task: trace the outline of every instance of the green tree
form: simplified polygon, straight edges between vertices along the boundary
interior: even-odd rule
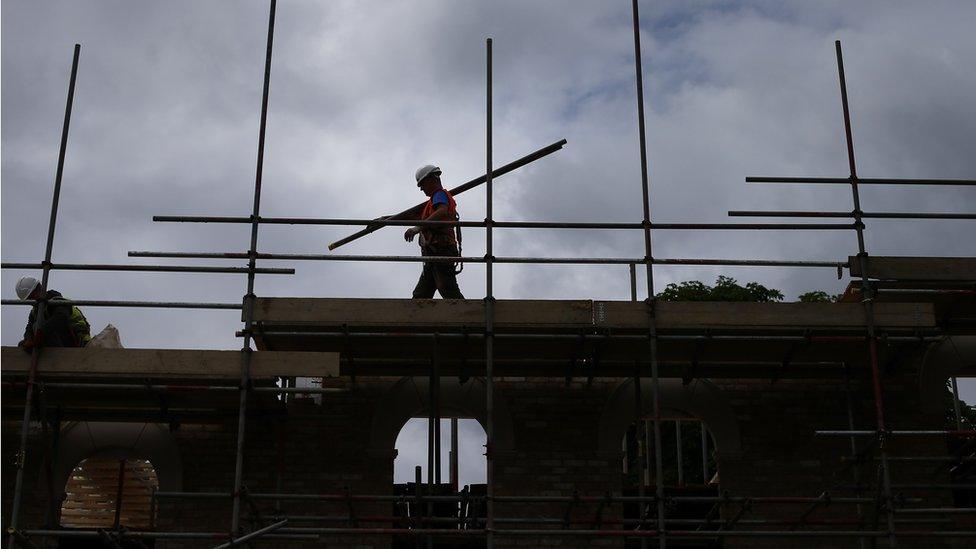
[[[819,290],[817,291],[813,291],[807,292],[798,296],[798,301],[807,303],[820,302],[837,302],[842,296],[842,294],[835,294],[831,295],[824,291]]]
[[[767,302],[782,301],[785,297],[780,291],[768,288],[756,282],[751,282],[742,287],[734,278],[719,275],[713,287],[698,281],[685,281],[678,284],[672,283],[667,285],[664,290],[657,294],[656,298],[663,301],[720,301],[743,302]]]

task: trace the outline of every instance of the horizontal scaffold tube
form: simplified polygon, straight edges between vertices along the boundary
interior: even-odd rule
[[[351,226],[367,224],[379,226],[426,226],[433,227],[446,226],[453,227],[484,228],[490,225],[493,229],[506,228],[569,229],[644,230],[646,224],[634,222],[551,222],[525,221],[430,221],[387,219],[372,220],[366,219],[330,218],[258,217],[257,222],[263,224],[312,225],[330,225]],[[646,226],[655,230],[850,230],[855,228],[854,224],[837,223],[803,224],[765,223],[727,223],[650,223]],[[250,224],[252,220],[248,217],[238,216],[152,216],[154,222],[172,222]]]
[[[894,178],[856,178],[857,185],[867,184],[888,185],[920,185],[971,186],[976,185],[976,180],[946,179],[916,179]],[[793,183],[816,184],[839,184],[850,185],[853,180],[849,177],[840,178],[824,177],[767,177],[749,176],[744,179],[749,183]]]
[[[485,501],[487,496],[461,495],[413,495],[407,496],[382,494],[378,495],[346,494],[249,493],[247,497],[254,500],[307,500],[343,502],[350,501],[392,502],[427,501]],[[652,502],[657,500],[656,496],[617,496],[598,495],[594,496],[496,496],[491,499],[497,502],[528,503],[613,503]],[[664,499],[677,502],[722,503],[803,504],[825,501],[823,497],[781,496],[669,496]],[[189,492],[159,491],[154,494],[156,498],[167,499],[218,499],[231,497],[230,492]],[[840,503],[847,504],[870,503],[877,502],[876,498],[860,497],[830,497],[831,504]],[[919,498],[906,498],[900,501],[907,503],[922,502]]]
[[[784,217],[807,218],[855,218],[859,215],[854,212],[824,211],[729,211],[728,215],[734,217]],[[901,212],[860,212],[859,216],[863,218],[886,219],[941,219],[945,220],[954,219],[976,219],[976,214],[964,213],[923,213]]]
[[[473,332],[413,332],[364,332],[330,331],[288,331],[260,329],[256,332],[266,336],[291,337],[386,339],[476,339],[485,337],[483,333]],[[657,339],[681,341],[751,341],[806,342],[813,343],[820,342],[859,342],[867,340],[865,336],[791,335],[702,335],[680,334],[660,334]],[[546,340],[551,339],[578,340],[620,340],[641,341],[646,340],[648,336],[644,334],[624,334],[614,333],[574,334],[558,333],[554,334],[538,333],[496,333],[492,336],[497,339]],[[921,343],[943,341],[941,336],[890,336],[885,337],[885,341]],[[839,362],[823,361],[818,364],[842,364]],[[243,332],[236,332],[237,337],[243,337]],[[781,360],[775,364],[782,364]]]
[[[208,391],[221,392],[236,392],[240,390],[239,386],[187,384],[130,384],[108,383],[54,382],[41,381],[35,384],[46,388],[67,389],[131,390],[138,390],[184,392]],[[349,389],[339,388],[305,387],[251,387],[250,391],[259,392],[289,394],[320,394],[347,393]],[[3,382],[2,387],[17,387],[26,386],[26,382]]]
[[[933,436],[968,437],[976,436],[976,430],[894,430],[881,433],[885,436],[920,436],[918,437]],[[817,430],[814,435],[821,436],[875,436],[879,435],[879,431],[861,430]]]
[[[256,259],[273,260],[379,262],[442,262],[487,263],[488,259],[484,257],[376,255],[301,254],[257,253]],[[846,262],[829,261],[785,260],[747,260],[696,258],[655,258],[649,262],[656,265],[686,266],[715,265],[769,267],[791,267],[842,268],[847,266]],[[648,263],[644,258],[561,258],[539,257],[493,257],[492,263],[527,264],[610,264],[627,265]],[[246,258],[247,254],[238,252],[171,252],[129,251],[129,257],[155,257],[209,259],[239,259]]]
[[[420,517],[355,515],[357,523],[430,524],[479,525],[487,520],[483,517]],[[563,518],[523,518],[502,517],[493,519],[496,523],[515,524],[592,525],[596,524],[611,525],[650,525],[654,520],[596,518],[590,519],[574,519],[567,521]],[[791,519],[745,519],[736,521],[736,525],[863,525],[868,521],[856,519],[819,519],[813,520]],[[287,519],[294,522],[349,522],[349,515],[321,516],[291,515],[269,515],[265,520],[274,520]],[[696,525],[701,524],[721,525],[721,521],[714,519],[688,519],[666,518],[665,523],[672,524]],[[896,522],[902,524],[951,524],[953,520],[942,518],[921,518],[919,519],[901,519]]]
[[[611,519],[607,518],[582,520],[574,519],[569,521],[559,518],[533,518],[495,517],[495,524],[518,524],[621,525],[650,525],[654,519]],[[431,524],[476,525],[481,526],[485,521],[484,517],[473,518],[441,517],[420,517],[366,516],[356,515],[356,523]],[[854,525],[861,526],[868,521],[856,519],[819,519],[815,520],[785,519],[771,520],[755,519],[737,520],[735,525],[801,525],[824,526],[839,525],[850,526]],[[285,518],[294,522],[349,522],[349,515],[319,516],[286,515],[288,516],[273,516],[275,520]],[[917,519],[897,519],[896,524],[952,524],[952,519],[944,518],[921,518]],[[668,524],[681,524],[688,525],[709,524],[717,526],[722,522],[715,519],[683,519],[667,518],[663,521]]]
[[[225,541],[231,539],[226,532],[183,532],[161,531],[138,531],[126,530],[120,537],[127,538],[150,539],[208,539],[220,541]],[[53,530],[34,529],[21,531],[24,535],[42,537],[65,538],[100,538],[100,532],[95,530]],[[276,539],[317,539],[318,535],[310,534],[294,534],[274,533],[265,535],[261,537]]]
[[[59,300],[59,303],[77,306],[100,307],[123,307],[146,308],[168,308],[191,309],[215,309],[242,310],[242,304],[228,303],[186,302],[128,301],[96,300]],[[37,302],[33,300],[1,300],[0,305],[21,305],[32,306]]]
[[[249,267],[194,266],[148,265],[122,265],[100,264],[50,264],[50,270],[119,271],[148,272],[208,273],[250,273]],[[0,268],[7,269],[43,269],[44,265],[40,263],[17,263],[5,262],[0,264]],[[295,270],[291,268],[255,268],[254,274],[295,274]]]
[[[262,536],[273,539],[311,539],[325,535],[362,535],[366,536],[385,535],[404,535],[456,537],[478,537],[487,535],[486,530],[420,529],[386,528],[281,528],[275,533]],[[723,530],[719,531],[697,530],[690,531],[678,530],[667,530],[668,537],[691,537],[700,538],[723,537],[829,537],[848,538],[889,536],[887,531],[860,530],[801,530],[773,531]],[[619,529],[583,530],[549,529],[496,529],[492,532],[497,536],[521,537],[526,536],[591,537],[657,537],[659,533],[653,530],[623,530]],[[152,539],[204,539],[227,540],[227,533],[205,532],[144,532],[126,531],[125,537]],[[99,531],[45,530],[22,530],[23,535],[42,537],[95,538],[100,536]],[[976,531],[900,530],[897,535],[907,537],[976,537]]]
[[[822,537],[856,538],[865,537],[886,537],[890,534],[886,531],[862,530],[793,530],[783,531],[761,530],[757,531],[739,530],[666,530],[668,538],[757,537],[783,537],[787,538]],[[484,530],[421,529],[385,528],[282,528],[281,532],[329,535],[406,535],[479,537],[488,533]],[[491,531],[497,537],[524,537],[535,536],[558,537],[602,537],[625,538],[654,538],[659,536],[659,532],[652,530],[599,529],[585,530],[559,529],[541,529],[495,529]],[[932,530],[912,531],[907,530],[898,532],[898,536],[918,537],[976,537],[976,531],[942,531]]]

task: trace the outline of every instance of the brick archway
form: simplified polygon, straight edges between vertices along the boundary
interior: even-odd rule
[[[388,451],[394,447],[397,435],[410,418],[427,415],[429,408],[429,395],[430,383],[428,377],[403,377],[383,397],[377,400],[371,423],[370,448],[376,451]],[[486,393],[484,379],[473,378],[462,384],[454,377],[442,377],[440,385],[441,414],[476,419],[486,431]],[[494,402],[494,449],[496,453],[512,450],[514,446],[512,417],[504,401],[496,392]]]
[[[159,484],[159,489],[163,491],[182,491],[183,473],[181,455],[174,439],[165,425],[145,423],[76,422],[66,426],[60,435],[59,449],[54,466],[55,486],[64,486],[73,469],[84,459],[94,456],[117,459],[128,458],[149,460],[155,469]]]
[[[680,411],[703,421],[714,439],[718,456],[723,459],[738,459],[742,455],[741,440],[738,422],[732,408],[723,392],[708,380],[699,379],[687,386],[677,379],[660,379],[660,408]],[[623,382],[613,391],[601,416],[599,426],[599,446],[601,453],[619,454],[621,442],[628,426],[634,421],[635,398],[633,380],[629,379]],[[641,394],[642,412],[645,417],[652,415],[652,394],[651,381],[646,379],[641,382]]]

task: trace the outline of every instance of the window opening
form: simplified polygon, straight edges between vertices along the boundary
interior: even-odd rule
[[[486,492],[487,463],[484,455],[487,436],[478,420],[467,418],[441,418],[440,466],[431,479],[428,464],[428,417],[416,417],[407,421],[398,434],[395,445],[396,456],[394,460],[394,493],[403,499],[394,503],[393,513],[397,528],[430,528],[463,530],[483,528],[486,510],[482,501],[471,501],[464,499],[471,496],[484,496]],[[431,538],[432,548],[466,548],[485,547],[485,540],[467,539],[462,537],[439,536]],[[415,498],[427,495],[460,495],[461,502],[423,502]],[[417,540],[412,536],[395,537],[392,548],[415,548]]]
[[[663,487],[666,496],[710,497],[719,495],[719,476],[715,455],[714,439],[702,421],[691,417],[662,417],[660,422]],[[654,495],[657,482],[655,478],[654,422],[653,418],[646,418],[629,426],[622,442],[623,496],[635,496],[639,495],[639,483],[644,479],[645,495]],[[712,502],[671,501],[667,503],[666,518],[670,529],[710,530],[719,528],[721,522],[716,505]],[[710,539],[669,540],[668,546],[687,548],[721,548],[721,538]],[[640,516],[641,504],[627,503],[624,507],[624,529],[634,529]],[[657,506],[652,503],[644,503],[644,518],[649,528],[656,528]],[[627,540],[626,547],[640,547],[640,540]]]
[[[976,442],[972,438],[947,436],[946,443],[949,459],[945,465],[946,469],[937,466],[936,471],[944,471],[948,469],[950,483],[963,487],[952,489],[954,507],[959,508],[976,508],[976,489],[968,488],[976,483]],[[960,386],[972,386],[974,378],[950,378],[947,382],[951,403],[946,412],[946,430],[971,430],[976,428],[976,406],[970,405],[963,399],[966,395],[965,391],[960,391]]]

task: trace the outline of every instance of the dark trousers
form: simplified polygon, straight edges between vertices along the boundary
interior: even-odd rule
[[[433,298],[436,289],[443,299],[464,299],[457,282],[454,263],[446,262],[423,262],[423,270],[412,295],[413,299],[428,299]],[[439,246],[441,247],[422,248],[422,256],[458,256],[459,252],[456,247],[450,246]]]

